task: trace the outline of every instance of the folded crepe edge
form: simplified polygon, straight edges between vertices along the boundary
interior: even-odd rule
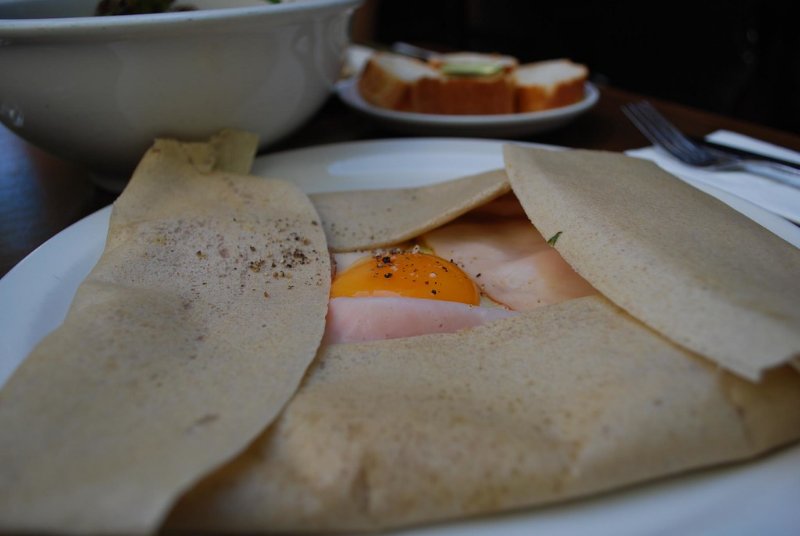
[[[181,191],[176,191],[174,183],[184,181],[191,173],[198,177],[212,174],[214,179],[226,182],[226,186],[236,190],[234,182],[249,178],[255,181],[266,180],[258,177],[246,177],[254,158],[258,137],[250,132],[232,131],[221,131],[207,142],[183,142],[170,138],[160,138],[156,140],[140,162],[127,188],[115,203],[112,213],[112,223],[109,227],[109,235],[113,235],[113,230],[124,231],[127,224],[139,222],[135,217],[128,221],[123,221],[133,214],[126,205],[126,201],[133,202],[136,198],[131,193],[130,187],[157,190],[156,194],[161,195],[160,186],[167,190],[166,195],[181,195]],[[207,472],[212,471],[219,465],[237,456],[252,438],[251,437],[232,450],[223,446],[219,453],[227,452],[223,458],[219,458],[214,466],[206,467],[201,474],[190,475],[190,480],[184,482],[183,486],[175,489],[171,499],[159,507],[156,503],[161,498],[140,500],[143,512],[130,518],[115,520],[111,512],[100,513],[97,517],[90,514],[91,507],[87,504],[71,510],[72,506],[68,505],[60,508],[57,493],[50,493],[32,512],[39,512],[36,519],[26,520],[26,508],[19,508],[19,501],[8,505],[9,510],[2,509],[8,516],[0,525],[9,530],[56,530],[75,533],[96,532],[146,533],[156,529],[172,507],[173,502]],[[309,247],[319,246],[325,253],[320,256],[325,266],[320,272],[324,276],[330,272],[324,234],[318,225],[319,217],[309,199],[297,186],[285,181],[274,181],[284,184],[283,188],[288,192],[295,192],[303,198],[303,205],[307,210],[310,220],[306,222],[315,235]],[[323,333],[324,315],[319,330],[317,344],[310,353],[301,373],[295,377],[294,387],[279,407],[273,412],[269,422],[259,426],[253,432],[253,438],[279,414],[280,410],[299,386],[304,372],[316,353]],[[106,511],[110,505],[113,511],[113,504],[116,500],[123,499],[128,495],[127,483],[123,491],[115,489],[103,494],[103,499],[96,505]],[[151,177],[149,184],[143,175],[151,172],[154,168],[166,174],[168,179],[167,184],[158,184],[157,177]],[[207,415],[207,420],[200,419],[197,430],[204,428],[212,428],[218,419],[213,415]],[[77,496],[83,497],[86,492],[90,494],[97,484],[93,482],[79,486],[80,490]],[[117,245],[111,241],[104,250],[100,264],[106,255],[119,255],[115,249]],[[148,205],[152,192],[146,191],[145,200],[136,202],[140,207]],[[6,404],[5,413],[14,420],[14,407]],[[40,474],[34,478],[33,489],[43,481]],[[135,501],[126,501],[128,509],[136,510]],[[46,508],[54,507],[46,516],[38,515],[44,513],[38,508]],[[176,171],[179,178],[173,182],[171,173]],[[327,292],[325,285],[321,284],[327,304]],[[322,277],[320,281],[329,283],[328,278]],[[14,381],[13,375],[4,389]],[[241,195],[237,190],[231,194],[235,196]],[[281,367],[288,370],[288,366],[282,363]],[[101,414],[107,410],[99,408]],[[167,299],[164,304],[174,301]],[[192,306],[184,304],[185,309]],[[30,373],[24,379],[29,380]],[[106,286],[101,280],[101,287]],[[266,291],[262,300],[267,297]],[[229,429],[230,425],[222,428]]]
[[[800,346],[800,294],[793,303],[785,294],[798,294],[796,284],[791,284],[793,266],[800,271],[800,252],[754,222],[714,198],[686,184],[650,162],[611,152],[583,150],[560,152],[508,144],[502,149],[510,184],[533,224],[546,235],[561,233],[555,246],[565,260],[599,291],[641,321],[681,345],[750,381],[759,381],[763,372],[798,359]],[[732,240],[746,240],[745,251],[753,254],[734,259],[738,244]],[[758,255],[772,255],[772,262],[762,262]],[[723,256],[722,264],[715,265],[717,256]]]
[[[409,188],[318,193],[309,195],[321,217],[330,249],[334,252],[365,250],[395,245],[418,236],[434,228],[444,225],[478,206],[486,203],[510,191],[510,186],[504,169],[496,169],[425,186]]]
[[[764,384],[757,385],[721,370],[645,326],[601,296],[592,296],[530,311],[522,315],[458,333],[332,346],[323,351],[290,405],[272,429],[253,443],[246,453],[192,490],[168,519],[167,528],[182,530],[218,529],[244,533],[267,529],[282,531],[374,531],[495,514],[589,497],[708,468],[754,459],[799,438],[800,377],[789,368],[767,372]],[[499,398],[488,398],[481,376],[505,377],[511,384],[496,381]],[[620,346],[604,333],[610,328],[634,333],[633,342]],[[583,342],[576,328],[588,320],[594,339]],[[515,351],[532,359],[527,366],[512,368]],[[569,355],[560,352],[578,343],[588,351]],[[556,405],[564,390],[580,396]],[[564,358],[564,367],[549,364],[556,353]],[[592,363],[609,366],[591,378]],[[493,358],[480,353],[496,346],[501,348]],[[507,415],[505,408],[514,401],[519,406]],[[528,381],[539,381],[543,396]],[[492,334],[490,343],[475,334]],[[458,377],[454,384],[447,381],[451,374]],[[633,380],[629,391],[619,388]],[[473,420],[463,413],[479,412]],[[514,470],[518,462],[528,469]],[[410,475],[412,466],[422,474]],[[683,380],[679,386],[666,380]]]

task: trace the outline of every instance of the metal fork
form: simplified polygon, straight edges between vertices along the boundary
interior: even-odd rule
[[[699,145],[682,133],[647,101],[623,105],[622,110],[638,129],[656,146],[688,165],[714,171],[746,171],[764,176],[787,185],[800,188],[800,170],[777,163],[753,159],[746,159],[713,150]]]
[[[436,57],[438,53],[434,51],[413,45],[409,43],[400,41],[392,43],[391,50],[396,53],[421,59],[426,60]]]

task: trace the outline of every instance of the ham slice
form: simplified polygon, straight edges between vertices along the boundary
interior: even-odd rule
[[[400,338],[432,333],[447,333],[473,327],[517,314],[504,308],[475,306],[458,302],[398,297],[368,297],[362,298],[340,297],[330,300],[326,325],[325,343],[330,344]]]
[[[424,235],[423,240],[438,256],[452,260],[471,276],[485,294],[493,300],[517,311],[522,311],[596,293],[595,289],[566,263],[560,255],[531,224],[527,219],[519,218],[489,220],[461,220],[436,229]]]

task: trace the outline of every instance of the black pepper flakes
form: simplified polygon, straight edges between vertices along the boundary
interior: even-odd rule
[[[262,259],[260,259],[256,261],[251,261],[248,266],[250,270],[256,273],[259,273],[262,269],[266,263],[266,261]]]

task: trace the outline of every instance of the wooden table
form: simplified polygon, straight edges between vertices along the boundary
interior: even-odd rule
[[[114,201],[116,195],[102,190],[92,183],[87,172],[79,166],[56,158],[30,145],[0,125],[0,276],[4,275],[30,252],[69,225]],[[591,111],[569,125],[556,131],[530,137],[525,140],[569,147],[620,151],[649,145],[620,111],[620,106],[628,102],[640,100],[642,96],[610,87],[601,87],[601,100]],[[336,97],[332,97],[310,122],[289,138],[272,148],[270,152],[337,142],[400,137],[397,133],[383,129],[368,118],[359,115],[343,105]],[[651,99],[654,104],[688,134],[700,136],[721,128],[733,130],[800,151],[800,136],[688,108],[676,104]]]

